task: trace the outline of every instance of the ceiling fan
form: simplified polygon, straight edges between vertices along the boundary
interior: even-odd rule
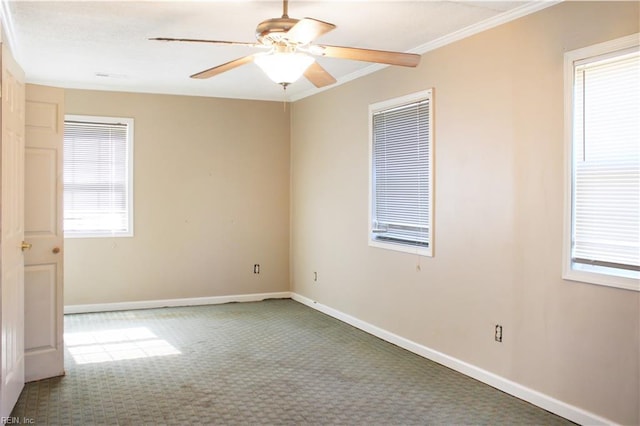
[[[246,42],[158,37],[149,40],[206,43],[225,45],[237,45],[268,49],[268,51],[245,56],[191,75],[191,78],[200,79],[209,78],[248,63],[255,62],[272,80],[285,88],[303,75],[318,88],[330,85],[336,82],[335,78],[316,62],[313,56],[328,57],[410,67],[418,66],[420,55],[407,53],[315,44],[312,43],[315,39],[335,29],[336,25],[311,18],[296,19],[288,17],[288,0],[283,0],[283,13],[281,17],[268,19],[258,24],[256,31],[257,42]]]

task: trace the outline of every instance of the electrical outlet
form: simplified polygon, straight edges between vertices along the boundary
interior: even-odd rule
[[[494,337],[496,342],[502,342],[503,334],[502,325],[497,324],[496,326],[495,324],[495,332]]]
[[[253,270],[254,274],[259,274],[260,272],[260,265],[258,264],[254,264],[254,266]]]

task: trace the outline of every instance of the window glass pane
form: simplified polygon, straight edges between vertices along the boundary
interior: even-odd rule
[[[64,148],[64,230],[66,235],[102,235],[127,234],[131,232],[130,215],[130,188],[129,163],[130,125],[126,123],[71,120],[66,120],[65,125]]]
[[[575,67],[574,89],[573,170],[573,195],[572,260],[578,263],[607,266],[616,268],[637,270],[640,266],[640,56],[637,51],[591,61]]]
[[[375,241],[422,247],[430,247],[431,189],[431,168],[430,164],[431,146],[431,99],[429,95],[372,111],[372,198],[371,239]]]

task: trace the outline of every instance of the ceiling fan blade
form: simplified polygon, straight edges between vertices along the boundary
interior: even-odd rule
[[[420,60],[421,56],[417,54],[397,52],[345,47],[321,45],[316,45],[311,53],[329,57],[347,59],[370,62],[411,67],[416,67]],[[316,52],[315,48],[319,48]]]
[[[217,40],[195,39],[175,38],[156,37],[148,39],[154,41],[177,42],[205,43],[215,44],[230,45],[237,45],[253,47],[267,47],[262,44],[253,42],[246,42],[224,41]]]
[[[199,72],[190,76],[191,78],[200,79],[206,79],[238,67],[253,61],[255,55],[250,55],[234,60],[230,61],[221,65]]]
[[[318,88],[324,87],[335,83],[336,79],[330,74],[321,66],[316,62],[314,61],[307,69],[304,74],[305,77]]]
[[[304,45],[309,43],[318,37],[336,28],[334,24],[329,23],[310,18],[304,18],[300,20],[286,33],[286,37],[289,41]]]

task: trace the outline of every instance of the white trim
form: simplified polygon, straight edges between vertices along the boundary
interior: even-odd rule
[[[600,425],[616,425],[613,421],[604,418],[546,395],[468,363],[410,340],[371,324],[293,292],[274,292],[253,294],[191,298],[81,305],[69,305],[64,307],[64,314],[70,314],[145,309],[155,308],[222,304],[234,302],[253,302],[271,299],[291,299],[346,323],[404,349],[445,366],[553,413],[568,419],[579,424]]]
[[[614,425],[612,421],[561,401],[483,369],[395,334],[388,331],[293,292],[290,297],[296,301],[328,315],[402,348],[450,368],[507,393],[579,424],[600,425]]]
[[[369,175],[368,188],[369,192],[368,205],[368,246],[408,253],[421,256],[434,257],[434,213],[434,178],[435,174],[434,167],[434,89],[430,88],[402,96],[370,104],[368,108],[368,131],[369,137],[368,141],[369,147],[368,151],[369,155],[368,159]],[[374,199],[373,182],[374,177],[373,172],[373,120],[374,114],[378,112],[427,99],[429,103],[428,114],[428,130],[429,138],[428,142],[429,152],[428,165],[429,171],[428,186],[427,190],[429,199],[429,216],[428,247],[419,247],[408,244],[379,241],[372,238],[373,232]]]
[[[128,117],[100,116],[69,114],[65,114],[64,121],[91,122],[109,124],[126,124],[127,130],[127,176],[128,230],[125,232],[94,232],[90,231],[84,232],[69,232],[64,235],[64,238],[107,238],[134,237],[134,190],[135,186],[134,179],[134,150],[135,128],[135,119]]]
[[[412,53],[417,53],[422,54],[436,49],[482,32],[512,21],[560,3],[564,0],[543,0],[541,1],[531,2],[472,25],[426,43],[410,51]]]
[[[291,298],[291,292],[275,292],[271,293],[264,293],[237,295],[190,298],[138,301],[96,304],[74,305],[66,305],[64,308],[64,314],[70,314],[132,310],[157,308],[223,304],[234,302],[251,302],[262,301],[268,299],[282,299]]]
[[[576,62],[631,48],[637,48],[640,44],[640,33],[635,33],[623,37],[565,52],[564,57],[564,193],[562,276],[564,280],[600,285],[627,290],[640,291],[640,281],[630,273],[628,277],[620,275],[607,274],[606,269],[601,267],[575,266],[571,258],[572,241],[573,205],[572,199],[573,181],[573,122],[574,68]]]
[[[630,35],[607,41],[566,52],[565,55],[565,60],[570,61],[571,66],[574,61],[577,61],[605,54],[638,46],[640,43],[640,33],[635,33]],[[573,68],[571,67],[571,82],[573,82]]]
[[[412,53],[423,54],[490,29],[563,2],[565,0],[544,0],[529,3],[500,14],[421,45],[407,52]],[[321,92],[325,91],[380,70],[389,67],[389,65],[377,64],[372,65],[341,77],[336,83],[319,89],[315,88],[302,92],[296,95],[291,96],[290,101],[293,102]]]

